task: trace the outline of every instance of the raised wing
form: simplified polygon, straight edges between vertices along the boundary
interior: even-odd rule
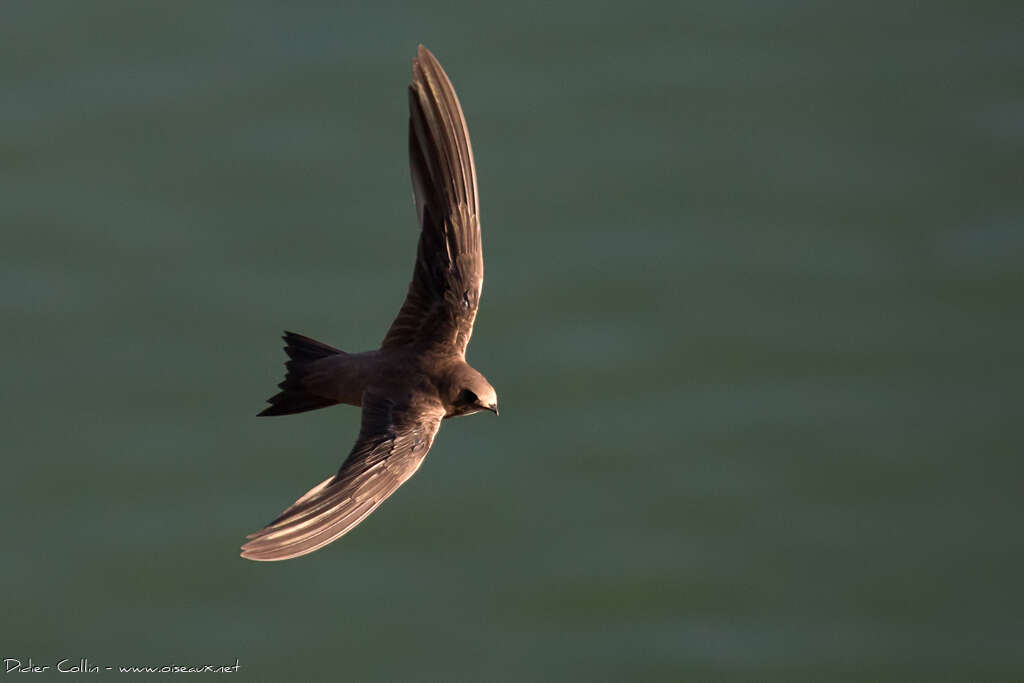
[[[414,274],[404,304],[382,343],[382,348],[413,346],[424,348],[450,347],[463,355],[471,335],[482,289],[483,264],[475,167],[467,126],[455,92],[443,69],[431,53],[420,45],[417,58],[413,62],[413,82],[409,89],[410,124],[409,129],[410,164],[416,207],[421,229]]]
[[[261,561],[285,560],[312,552],[342,536],[362,521],[416,471],[430,448],[444,415],[444,408],[436,401],[417,405],[400,405],[394,401],[367,392],[363,399],[362,426],[356,444],[336,475],[314,487],[263,529],[249,536],[249,540],[242,548],[241,557]]]

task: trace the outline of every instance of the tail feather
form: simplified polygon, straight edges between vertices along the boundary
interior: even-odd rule
[[[302,335],[286,331],[283,337],[286,343],[284,349],[290,360],[286,361],[285,366],[287,371],[285,378],[278,386],[281,391],[267,400],[271,405],[258,414],[261,416],[272,416],[293,414],[317,409],[338,404],[335,400],[312,393],[306,387],[305,379],[310,372],[310,366],[317,361],[330,356],[345,353],[340,350]]]

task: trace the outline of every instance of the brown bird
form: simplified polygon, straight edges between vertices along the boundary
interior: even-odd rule
[[[361,428],[356,443],[336,474],[310,490],[242,546],[242,557],[260,561],[284,560],[310,553],[341,537],[361,522],[417,470],[431,446],[442,420],[486,410],[498,413],[496,392],[487,380],[464,360],[482,290],[483,268],[476,175],[466,121],[451,82],[434,56],[421,45],[412,65],[413,77],[409,92],[409,158],[420,234],[413,276],[404,302],[378,350],[350,354],[304,336],[286,331],[287,372],[279,393],[267,400],[271,405],[259,414],[266,416],[294,414],[338,404],[362,406]]]

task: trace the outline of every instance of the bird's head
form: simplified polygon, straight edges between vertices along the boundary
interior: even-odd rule
[[[485,410],[498,414],[498,404],[496,391],[480,373],[465,363],[452,374],[452,380],[449,390],[449,416],[455,416],[466,415]]]

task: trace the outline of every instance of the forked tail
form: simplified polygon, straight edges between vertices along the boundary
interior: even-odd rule
[[[292,414],[313,410],[337,404],[338,401],[315,394],[308,390],[309,379],[316,374],[316,362],[334,355],[344,354],[343,351],[304,336],[286,331],[283,337],[286,343],[284,349],[290,359],[285,364],[287,370],[285,379],[277,386],[282,390],[267,400],[271,405],[261,412],[258,416],[272,416]]]

